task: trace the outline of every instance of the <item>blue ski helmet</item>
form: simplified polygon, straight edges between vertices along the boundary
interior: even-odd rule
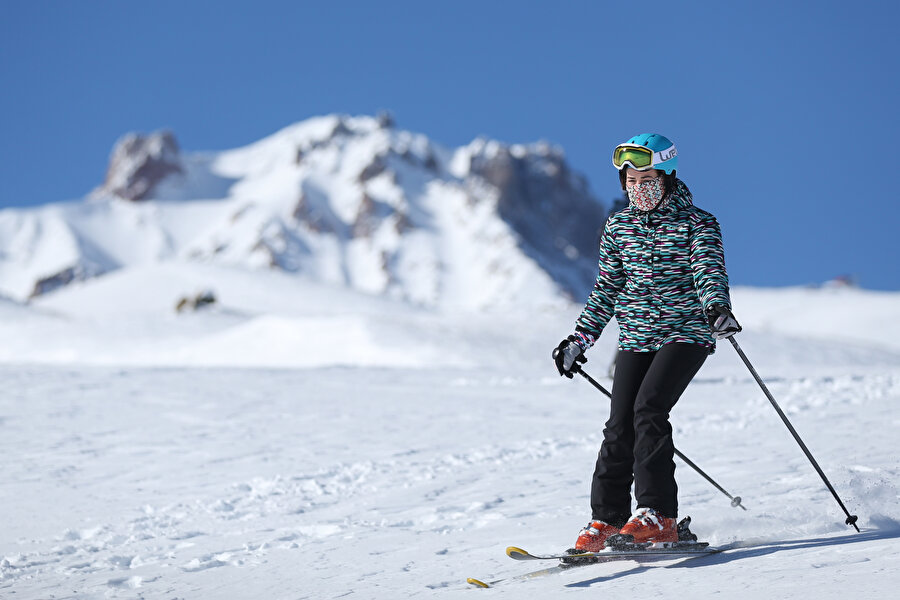
[[[613,158],[613,164],[620,170],[627,166],[640,170],[646,170],[651,168],[661,170],[668,174],[672,174],[677,168],[677,151],[673,142],[664,136],[653,133],[645,133],[633,137],[626,142],[616,147]]]

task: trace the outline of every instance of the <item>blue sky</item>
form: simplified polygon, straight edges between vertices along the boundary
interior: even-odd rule
[[[900,9],[897,2],[534,2],[520,1],[315,2],[59,2],[6,0],[0,30],[0,206],[21,206],[80,198],[102,181],[112,144],[125,132],[172,128],[184,150],[218,150],[244,145],[309,116],[332,113],[369,114],[391,109],[399,127],[423,133],[446,146],[462,145],[481,134],[512,143],[546,139],[563,146],[573,167],[586,175],[596,195],[607,202],[620,193],[609,155],[616,144],[641,131],[661,132],[679,147],[680,175],[693,191],[697,205],[717,215],[723,227],[730,278],[735,285],[789,285],[813,283],[850,273],[867,288],[900,290],[897,246],[900,197],[893,154],[900,137]]]

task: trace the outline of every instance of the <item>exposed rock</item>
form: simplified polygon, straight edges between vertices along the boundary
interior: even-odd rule
[[[413,225],[408,214],[402,211],[398,211],[395,213],[394,226],[396,232],[401,235],[412,229]]]
[[[568,167],[562,150],[543,143],[526,146],[506,146],[492,141],[485,143],[476,142],[470,165],[470,173],[481,178],[499,191],[498,210],[501,217],[512,226],[520,237],[520,247],[558,281],[574,297],[579,298],[589,290],[584,289],[596,276],[595,255],[599,237],[607,215],[605,207],[592,196],[584,179],[572,173]]]
[[[352,225],[351,229],[353,237],[357,238],[362,237],[369,237],[373,232],[377,226],[376,211],[376,204],[368,194],[364,193],[360,202],[356,218]]]
[[[432,172],[436,172],[438,169],[438,163],[433,153],[429,150],[427,155],[423,164],[425,168]]]
[[[427,148],[424,157],[420,157],[413,152],[408,148],[404,148],[399,154],[400,158],[411,165],[424,168],[433,173],[438,172],[438,163],[431,148]]]
[[[321,202],[315,203],[305,190],[301,190],[301,194],[291,216],[299,222],[304,224],[312,231],[316,233],[327,233],[334,234],[345,227],[336,227],[340,222],[337,218],[331,211],[327,204]]]
[[[178,143],[171,131],[162,131],[146,135],[135,133],[128,134],[118,141],[113,150],[102,190],[129,201],[140,201],[150,196],[157,184],[170,175],[184,172],[180,163]]]
[[[183,296],[176,304],[176,312],[180,313],[189,310],[195,311],[214,304],[218,301],[213,290],[204,290],[192,296]]]
[[[353,131],[347,123],[343,117],[339,118],[332,131],[330,138],[334,138],[340,135],[352,135]]]
[[[392,112],[387,110],[380,110],[377,115],[377,122],[379,127],[383,129],[389,129],[395,127],[395,120],[394,116]]]
[[[274,218],[262,226],[258,239],[251,249],[252,253],[262,258],[269,267],[291,272],[298,271],[301,267],[301,258],[309,254],[310,249],[301,238],[297,236],[291,228],[279,218]]]
[[[251,204],[246,204],[233,213],[230,219],[231,223],[236,223],[240,220],[244,218],[247,214],[253,210],[254,206]]]
[[[364,183],[376,177],[385,171],[387,167],[385,157],[379,154],[374,157],[371,163],[366,166],[361,172],[358,178],[360,183]]]
[[[34,288],[30,296],[32,298],[48,293],[67,285],[78,279],[82,279],[80,269],[74,266],[65,269],[53,275],[42,278],[35,282]]]

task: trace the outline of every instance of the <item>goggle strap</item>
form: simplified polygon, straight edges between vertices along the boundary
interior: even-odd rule
[[[652,165],[657,165],[661,163],[671,159],[677,156],[677,150],[674,144],[669,147],[661,151],[653,153]]]

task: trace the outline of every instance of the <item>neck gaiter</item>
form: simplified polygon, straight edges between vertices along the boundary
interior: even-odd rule
[[[639,210],[646,212],[650,211],[658,206],[663,197],[663,187],[660,178],[655,178],[626,188],[630,203]]]

